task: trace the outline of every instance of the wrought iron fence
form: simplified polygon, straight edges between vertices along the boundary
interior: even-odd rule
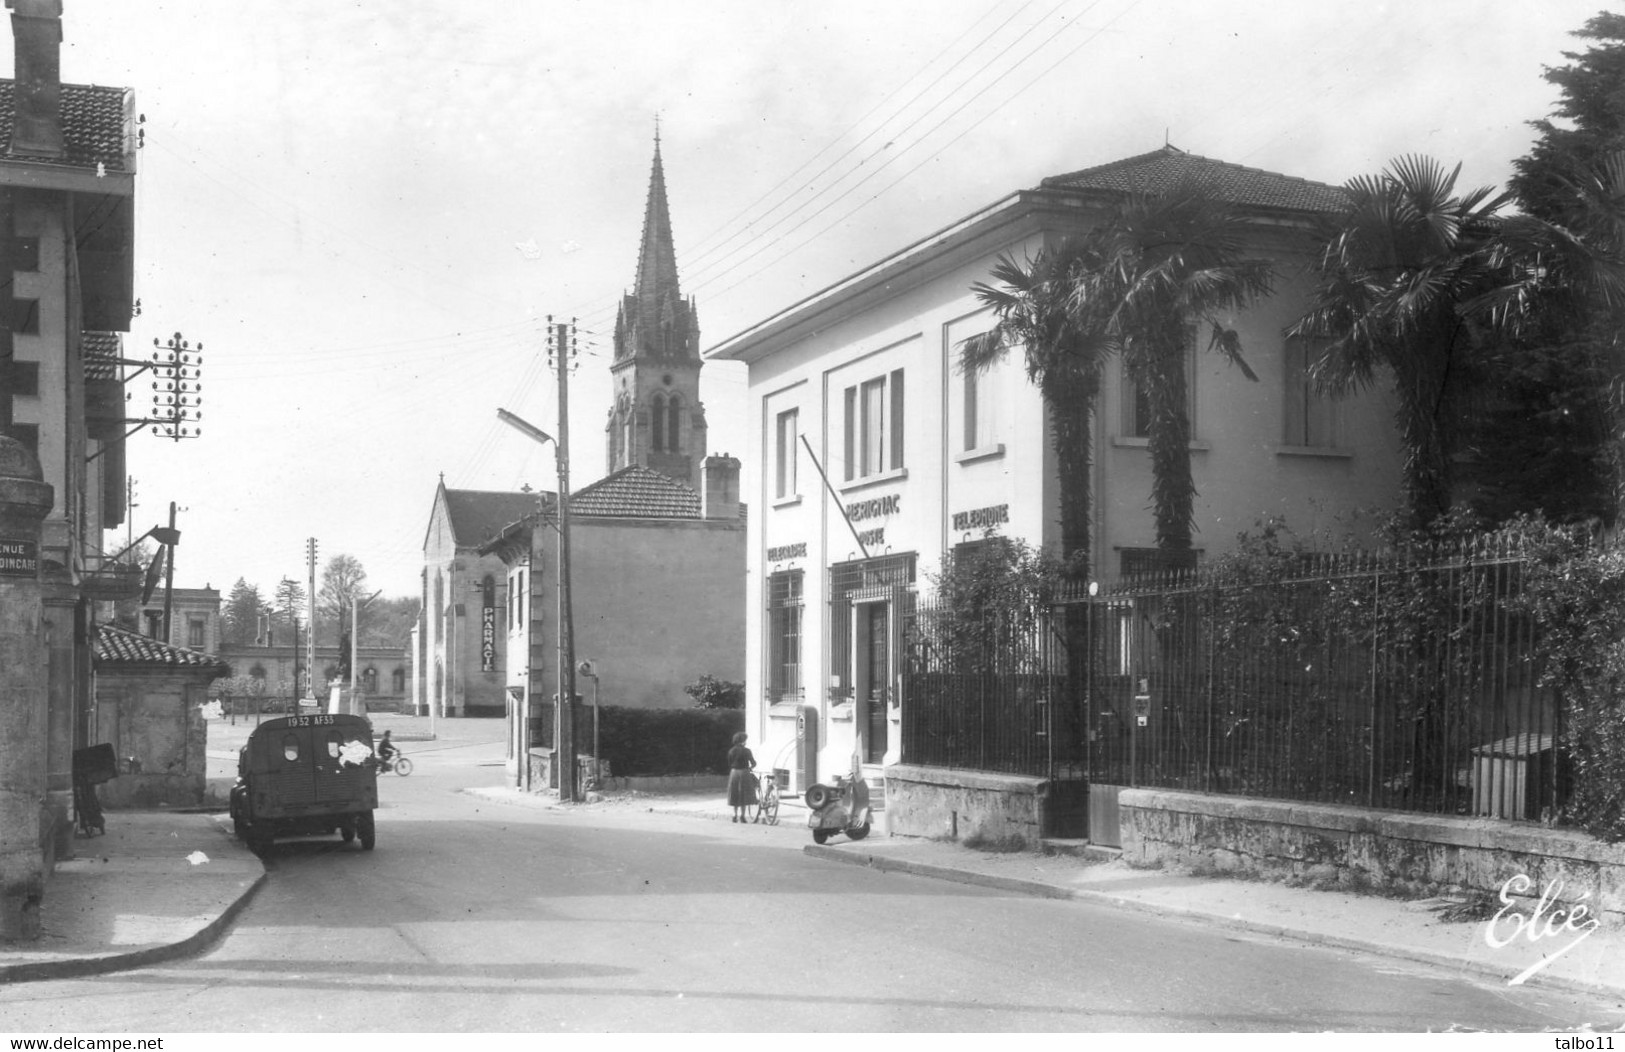
[[[1421,811],[1535,819],[1555,809],[1568,789],[1559,752],[1560,712],[1549,692],[1536,687],[1540,643],[1518,603],[1524,567],[1514,538],[1421,555],[1280,555],[1262,564],[1125,578],[1093,595],[1078,594],[997,621],[921,599],[905,637],[909,644],[902,732],[904,761],[1136,785]]]

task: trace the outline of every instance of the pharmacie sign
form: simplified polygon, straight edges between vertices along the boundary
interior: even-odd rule
[[[0,576],[36,577],[38,572],[38,550],[36,541],[27,539],[0,540]]]

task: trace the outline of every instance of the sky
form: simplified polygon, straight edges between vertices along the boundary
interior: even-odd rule
[[[178,510],[177,586],[229,589],[241,577],[268,597],[281,577],[306,578],[305,539],[316,537],[320,559],[353,554],[385,596],[418,595],[423,543],[436,487],[496,490],[555,487],[554,452],[497,421],[499,407],[557,434],[557,383],[542,354],[545,317],[577,318],[581,346],[569,384],[572,488],[602,477],[614,308],[635,274],[657,117],[682,289],[695,298],[705,348],[904,246],[1042,178],[1163,147],[1335,184],[1415,152],[1462,165],[1462,187],[1501,186],[1558,97],[1541,72],[1586,45],[1570,35],[1603,5],[1569,0],[1316,0],[875,0],[485,3],[417,0],[64,0],[63,80],[133,88],[146,142],[138,157],[135,286],[142,307],[125,342],[130,357],[177,333],[203,349],[201,437],[177,442],[142,433],[128,444],[136,506],[109,551]],[[701,372],[711,452],[746,452],[745,366],[715,361]]]

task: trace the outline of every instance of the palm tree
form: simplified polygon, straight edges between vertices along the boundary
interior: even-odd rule
[[[1292,327],[1289,334],[1330,340],[1313,369],[1318,385],[1332,394],[1368,387],[1383,369],[1391,375],[1398,401],[1399,428],[1406,449],[1403,492],[1410,527],[1424,528],[1450,507],[1454,462],[1474,386],[1506,318],[1518,308],[1514,270],[1527,253],[1510,253],[1498,214],[1510,198],[1483,187],[1458,197],[1454,189],[1461,166],[1448,173],[1432,158],[1409,156],[1396,160],[1378,176],[1359,176],[1346,184],[1350,205],[1326,230],[1315,269],[1319,279],[1313,309]],[[1535,230],[1521,226],[1517,232],[1533,238]]]
[[[1072,312],[1101,327],[1104,344],[1121,355],[1127,376],[1145,393],[1150,412],[1147,431],[1153,472],[1152,500],[1157,547],[1165,553],[1189,552],[1194,524],[1195,488],[1190,467],[1187,354],[1193,334],[1204,324],[1212,328],[1208,346],[1238,366],[1250,381],[1258,379],[1242,357],[1239,337],[1219,320],[1223,315],[1242,310],[1272,289],[1272,266],[1267,260],[1247,257],[1246,243],[1253,231],[1247,218],[1217,197],[1203,180],[1188,179],[1159,194],[1132,194],[1088,235],[1091,264],[1077,269],[1071,299]],[[1172,561],[1183,562],[1188,556],[1172,555]]]
[[[1051,421],[1051,434],[1059,471],[1061,549],[1070,575],[1080,579],[1088,577],[1090,549],[1090,510],[1091,418],[1100,390],[1103,364],[1107,351],[1097,320],[1072,308],[1072,294],[1077,274],[1091,263],[1088,246],[1075,240],[1041,252],[1023,264],[1008,256],[999,258],[990,275],[998,284],[976,283],[971,290],[996,316],[994,327],[961,343],[959,365],[963,372],[984,372],[1019,344],[1024,350],[1027,376],[1039,388]]]

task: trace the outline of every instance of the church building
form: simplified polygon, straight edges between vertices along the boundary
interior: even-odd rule
[[[605,706],[667,707],[692,705],[683,688],[703,675],[734,681],[744,680],[745,508],[739,500],[740,460],[708,454],[704,410],[698,393],[702,363],[695,304],[680,291],[660,143],[656,137],[635,281],[618,306],[611,371],[614,394],[607,418],[606,476],[572,491],[572,577],[578,658],[594,662],[600,699]],[[504,706],[514,720],[509,769],[530,785],[524,754],[540,746],[519,716],[549,703],[557,689],[555,494],[544,492],[498,493],[449,490],[440,484],[425,545],[424,606],[414,650],[417,709],[445,715],[497,714]]]
[[[622,297],[615,326],[612,374],[615,401],[606,426],[608,472],[638,464],[698,489],[707,447],[704,410],[699,398],[699,378],[702,365],[695,303],[680,292],[662,160],[657,136],[634,289]]]

